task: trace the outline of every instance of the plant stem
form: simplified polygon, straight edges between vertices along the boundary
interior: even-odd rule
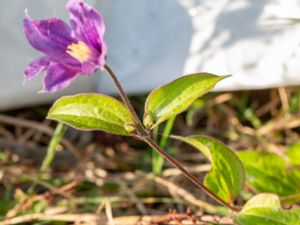
[[[51,139],[50,143],[47,150],[47,153],[44,159],[41,167],[40,170],[43,174],[46,170],[48,170],[55,156],[56,151],[56,147],[61,141],[64,135],[67,128],[66,127],[62,122],[58,123],[53,136]]]
[[[152,172],[156,175],[160,175],[162,171],[164,163],[164,159],[160,154],[155,151],[152,151]],[[161,138],[159,142],[159,144],[160,148],[164,148],[167,142],[167,141],[172,129],[176,116],[172,116],[167,122],[164,128],[164,130]],[[154,128],[154,135],[156,132],[156,136],[153,140],[157,143],[158,143],[158,137],[157,139],[158,133],[158,127],[160,126],[158,126]]]
[[[201,181],[188,171],[178,162],[155,143],[152,139],[150,135],[150,132],[145,129],[142,123],[136,113],[132,105],[131,104],[129,99],[122,87],[116,76],[108,65],[105,65],[105,69],[108,73],[114,82],[117,88],[124,103],[128,109],[132,116],[134,120],[134,122],[138,132],[137,136],[151,147],[158,153],[171,163],[171,164],[183,173],[183,175],[196,185],[198,187],[206,193],[212,198],[221,204],[229,208],[234,211],[237,211],[236,207],[226,202],[219,197],[202,184]]]
[[[107,71],[117,88],[122,99],[124,103],[128,109],[130,113],[133,118],[135,125],[138,131],[142,133],[142,136],[147,134],[146,129],[145,131],[144,127],[135,111],[127,95],[123,89],[121,85],[116,76],[112,70],[108,65],[105,65],[104,67],[106,71]]]
[[[163,149],[166,144],[169,136],[173,127],[175,119],[176,119],[176,116],[172,116],[167,122],[163,132],[162,137],[159,143],[159,146]]]
[[[42,163],[42,165],[39,172],[36,177],[35,177],[31,186],[29,187],[28,192],[28,193],[32,193],[34,190],[37,184],[38,180],[40,180],[45,172],[48,170],[55,156],[56,151],[56,147],[62,139],[64,135],[67,128],[63,123],[58,123],[56,127],[55,131],[52,137],[48,146],[47,152],[45,157]]]
[[[152,173],[155,175],[160,175],[161,173],[163,163],[163,159],[161,155],[155,151],[153,149],[152,151]],[[152,138],[154,142],[158,143],[159,139],[158,134],[159,136],[159,126],[156,126],[153,130],[152,134]],[[160,147],[162,147],[161,145]]]

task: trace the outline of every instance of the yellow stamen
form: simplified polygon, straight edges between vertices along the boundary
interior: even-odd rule
[[[91,50],[84,42],[80,41],[79,42],[71,44],[68,46],[66,52],[73,57],[81,62],[87,61],[89,57],[91,54]]]

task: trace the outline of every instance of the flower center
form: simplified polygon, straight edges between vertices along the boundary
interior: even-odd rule
[[[91,50],[84,42],[80,41],[79,42],[71,44],[68,46],[66,52],[73,57],[81,62],[87,61],[92,52]]]

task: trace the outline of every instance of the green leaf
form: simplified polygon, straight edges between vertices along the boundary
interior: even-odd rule
[[[131,116],[128,110],[122,103],[111,97],[99,94],[82,94],[78,95],[70,96],[63,97],[56,101],[49,111],[48,114],[48,118],[62,122],[81,130],[100,130],[115,134],[124,135],[130,135],[130,133],[134,131],[133,128],[133,121]]]
[[[243,166],[239,159],[232,150],[222,143],[214,139],[209,137],[199,136],[194,136],[186,137],[174,136],[175,139],[180,140],[193,146],[199,150],[210,160],[212,164],[212,168],[207,175],[204,182],[207,187],[222,199],[227,202],[232,203],[235,197],[239,195],[243,187],[245,178]]]
[[[300,208],[294,208],[290,210],[284,210],[281,208],[280,201],[277,195],[273,194],[258,194],[251,199],[246,203],[241,211],[234,220],[240,225],[300,225]]]
[[[297,144],[293,144],[288,150],[287,154],[289,159],[290,159],[291,163],[296,165],[300,165],[300,143],[295,143]]]
[[[177,79],[170,83],[158,88],[152,92],[150,94],[147,98],[145,105],[144,123],[146,127],[152,129],[159,124],[164,121],[175,115],[179,114],[185,110],[198,98],[202,95],[210,90],[215,86],[217,82],[227,77],[228,76],[217,76],[212,74],[204,73],[201,73],[184,76]]]
[[[277,155],[272,153],[252,151],[246,151],[237,153],[243,164],[245,168],[246,174],[246,179],[248,184],[252,187],[258,191],[263,192],[271,192],[283,196],[296,195],[300,194],[300,168],[298,168],[288,164],[286,161]]]

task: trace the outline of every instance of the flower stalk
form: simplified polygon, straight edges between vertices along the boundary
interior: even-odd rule
[[[129,111],[134,121],[137,131],[138,132],[140,132],[140,135],[137,136],[143,136],[148,135],[148,134],[145,129],[139,118],[134,109],[127,95],[123,89],[117,77],[109,66],[106,64],[104,67],[104,68],[107,72],[111,78],[117,88],[122,99],[125,105]]]

